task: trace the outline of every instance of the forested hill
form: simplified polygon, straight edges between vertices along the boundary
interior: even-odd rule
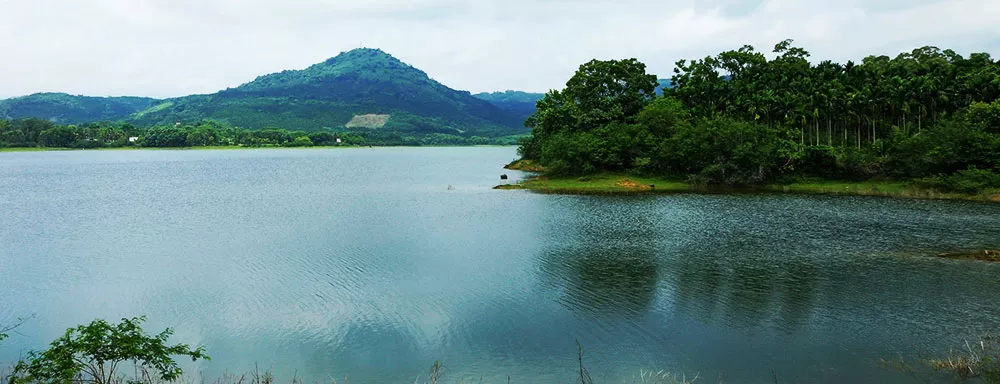
[[[500,108],[515,114],[523,120],[535,113],[537,101],[543,98],[545,94],[537,93],[532,93],[509,90],[503,92],[481,93],[473,95],[477,98],[487,101]]]
[[[89,122],[108,120],[122,120],[137,112],[148,108],[158,100],[150,98],[138,97],[99,97],[77,96],[61,93],[38,93],[27,96],[0,100],[0,119],[17,119],[37,117],[61,124],[77,124]]]
[[[221,121],[239,127],[253,129],[272,127],[300,130],[320,130],[330,128],[342,128],[349,122],[360,128],[426,133],[442,133],[464,135],[499,136],[526,133],[521,116],[499,108],[466,92],[452,89],[432,79],[425,73],[378,49],[356,49],[301,70],[290,70],[258,77],[254,81],[210,95],[197,95],[167,100],[135,115],[129,120],[139,126],[169,125],[178,122],[186,123],[206,119]]]

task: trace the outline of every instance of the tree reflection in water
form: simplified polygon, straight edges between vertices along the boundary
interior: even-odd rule
[[[571,309],[587,313],[629,316],[645,313],[653,302],[660,276],[660,269],[655,251],[656,225],[649,210],[634,209],[643,206],[644,200],[636,200],[634,205],[607,204],[603,201],[584,199],[579,202],[585,206],[574,211],[574,215],[551,225],[548,231],[558,237],[566,237],[565,241],[552,241],[550,247],[540,256],[540,270],[548,284],[564,292],[561,301]]]
[[[758,214],[769,210],[751,210],[733,215],[711,213],[722,208],[709,204],[677,205],[669,215],[653,207],[656,199],[637,198],[626,202],[581,198],[572,213],[548,224],[545,229],[553,239],[540,258],[540,271],[550,285],[563,291],[561,301],[573,310],[611,315],[632,316],[648,312],[659,293],[663,303],[673,303],[673,308],[658,308],[704,323],[721,323],[728,327],[745,328],[773,327],[785,332],[793,332],[808,323],[809,316],[814,312],[819,274],[812,260],[816,258],[785,233],[772,233],[770,220],[782,220],[783,216],[764,216]]]

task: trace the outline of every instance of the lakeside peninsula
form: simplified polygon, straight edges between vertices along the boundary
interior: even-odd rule
[[[758,191],[1000,201],[1000,65],[983,52],[966,57],[934,47],[919,48],[896,57],[870,56],[860,62],[810,64],[808,52],[787,40],[775,45],[772,60],[749,45],[700,60],[678,62],[669,88],[657,95],[657,77],[646,73],[646,65],[636,60],[593,61],[583,64],[562,90],[549,91],[527,122],[533,133],[519,145],[520,158],[507,167],[540,173],[536,177],[497,189],[526,189],[545,193],[612,194]]]

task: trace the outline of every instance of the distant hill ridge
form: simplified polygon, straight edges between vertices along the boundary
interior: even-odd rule
[[[523,120],[534,114],[536,107],[536,103],[545,96],[541,93],[531,93],[509,90],[503,92],[481,93],[474,95],[475,97],[489,102],[500,108],[515,114]]]
[[[60,124],[77,124],[89,122],[109,120],[122,120],[137,112],[148,108],[158,101],[156,99],[141,97],[95,97],[71,95],[64,93],[37,93],[31,95],[13,98],[0,101],[0,119],[17,119],[37,117],[52,121]]]
[[[78,123],[101,120],[125,120],[140,126],[171,125],[178,122],[193,122],[205,119],[224,121],[239,127],[255,129],[275,127],[297,130],[342,129],[358,115],[391,115],[381,129],[425,133],[445,133],[465,135],[496,136],[528,133],[523,124],[523,116],[472,96],[469,92],[454,90],[432,79],[425,73],[378,49],[361,48],[349,51],[301,70],[289,70],[261,76],[250,82],[209,95],[196,95],[160,100],[148,98],[92,98],[64,95],[60,98],[48,97],[33,97],[29,103],[19,98],[0,101],[0,118],[38,117],[64,123]]]

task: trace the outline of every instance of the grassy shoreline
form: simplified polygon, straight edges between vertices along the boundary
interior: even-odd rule
[[[862,182],[821,180],[780,184],[770,184],[756,187],[738,188],[703,187],[695,186],[683,180],[640,176],[617,173],[605,173],[581,178],[569,177],[552,177],[542,174],[512,184],[498,185],[494,189],[515,190],[524,190],[547,194],[600,195],[672,194],[685,193],[718,194],[749,193],[776,193],[822,195],[877,196],[898,198],[964,200],[1000,203],[1000,190],[975,195],[956,193],[945,193],[930,189],[922,188],[900,181],[868,181]]]

